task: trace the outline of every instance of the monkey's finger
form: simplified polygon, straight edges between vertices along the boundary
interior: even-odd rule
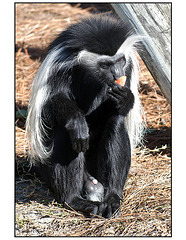
[[[105,211],[106,205],[107,207],[106,202],[105,204],[104,202],[100,204],[98,210],[97,215],[102,216],[104,211]]]
[[[112,94],[113,93],[108,93],[109,98],[115,102],[119,101],[118,100],[117,97]]]
[[[72,149],[77,152],[78,152],[77,150],[78,146],[77,148],[77,144],[78,143],[74,142],[72,144]]]
[[[83,148],[81,150],[83,151],[81,152],[86,152],[89,148],[89,139],[84,139],[86,140],[83,140],[81,148]]]
[[[111,94],[117,98],[117,99],[121,101],[127,99],[128,97],[127,93],[123,93],[119,94],[114,92]]]
[[[112,215],[112,208],[110,204],[108,204],[104,212],[103,213],[103,217],[108,218],[110,218]]]
[[[97,215],[98,211],[98,207],[99,206],[96,205],[92,206],[92,208],[90,212],[90,216],[91,218],[95,218],[98,214]]]
[[[111,90],[114,92],[120,94],[123,92],[123,87],[122,89],[118,87],[115,87]]]
[[[112,92],[108,95],[112,97],[111,98],[114,100],[114,98],[117,103],[118,103],[122,101],[123,100],[123,96],[122,95],[118,95],[117,93]]]
[[[120,109],[120,104],[121,100],[117,100],[119,99],[111,95],[109,95],[109,97],[114,104],[114,106],[116,109]]]
[[[117,84],[119,86],[114,85],[110,86],[109,87],[107,90],[108,93],[113,92],[113,91],[119,93],[117,94],[121,94],[121,91],[123,91],[123,87],[121,87],[121,86]]]
[[[79,140],[80,139],[76,139],[72,144],[72,146],[73,150],[79,153],[81,152],[81,144]]]
[[[118,88],[113,88],[112,92],[119,95],[123,97],[127,97],[127,93],[126,88],[123,87],[121,88],[116,87]]]
[[[77,143],[78,147],[78,152],[80,152],[78,153],[83,152],[83,144],[82,140],[78,140],[78,145]]]
[[[110,86],[108,87],[112,89],[113,87],[119,85],[117,83],[113,82],[108,82],[107,85]]]
[[[85,144],[84,140],[80,139],[78,142],[78,152],[85,152]]]
[[[119,109],[121,100],[120,97],[119,99],[117,95],[117,97],[111,94],[109,96],[110,99],[114,104],[117,109],[118,107]]]
[[[89,146],[89,140],[88,138],[86,139],[76,139],[78,140],[74,141],[73,146],[73,150],[74,150],[79,153],[82,152],[84,152],[88,150]]]
[[[115,92],[110,92],[110,96],[111,95],[117,99],[122,99],[124,97],[122,95]]]

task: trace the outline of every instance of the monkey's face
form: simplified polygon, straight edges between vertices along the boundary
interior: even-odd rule
[[[100,55],[83,50],[79,53],[78,58],[80,64],[84,66],[84,69],[88,69],[86,70],[92,73],[91,74],[95,76],[96,79],[98,79],[103,82],[108,83],[114,82],[116,80],[125,75],[125,71],[126,61],[124,54],[120,53],[118,53],[113,56]]]
[[[118,79],[122,76],[124,76],[124,69],[126,64],[126,60],[124,55],[122,54],[117,54],[111,57],[109,56],[103,56],[98,59],[97,66],[97,71],[101,78],[102,79],[104,79],[107,83],[107,81],[112,82]]]

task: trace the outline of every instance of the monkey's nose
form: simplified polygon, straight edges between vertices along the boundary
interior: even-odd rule
[[[121,72],[120,74],[114,75],[113,76],[113,80],[115,81],[121,78],[123,75]]]
[[[124,72],[122,68],[115,68],[112,74],[113,74],[113,77],[114,81],[122,77],[123,75],[124,77]]]

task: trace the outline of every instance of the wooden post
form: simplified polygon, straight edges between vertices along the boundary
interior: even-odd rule
[[[171,3],[154,3],[144,4],[140,3],[128,4],[120,4],[116,3],[111,5],[120,18],[125,22],[129,23],[135,29],[136,33],[147,37],[142,41],[142,51],[139,51],[139,54],[142,59],[163,93],[170,104],[171,102],[171,7]]]

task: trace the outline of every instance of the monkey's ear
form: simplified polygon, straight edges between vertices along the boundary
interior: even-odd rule
[[[133,36],[129,36],[123,43],[119,48],[116,54],[120,54],[121,53],[125,54],[125,56],[127,59],[130,53],[133,49],[133,48],[137,43],[141,42],[144,38],[143,36],[139,35],[131,35]]]

